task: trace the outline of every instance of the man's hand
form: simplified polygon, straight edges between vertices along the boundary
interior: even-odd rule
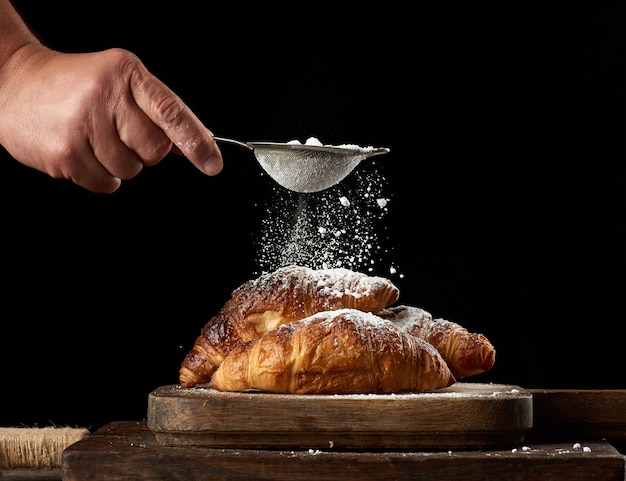
[[[171,151],[184,155],[200,170],[208,175],[218,174],[224,165],[221,153],[210,132],[176,94],[149,72],[135,55],[123,49],[113,49],[95,53],[73,54],[55,52],[39,44],[29,43],[18,49],[0,69],[0,143],[17,161],[58,178],[69,179],[92,192],[111,193],[118,189],[122,180],[134,178],[145,166],[154,166]]]

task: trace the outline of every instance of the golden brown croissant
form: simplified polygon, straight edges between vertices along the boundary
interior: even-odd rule
[[[446,361],[456,379],[478,374],[491,369],[495,362],[495,349],[489,340],[482,334],[470,332],[465,328],[454,322],[439,318],[434,319],[430,313],[417,307],[402,305],[387,308],[378,313],[379,316],[390,320],[403,331],[425,340],[435,347]]]
[[[235,290],[220,311],[205,324],[191,349],[183,360],[179,373],[179,382],[184,387],[191,387],[209,380],[226,355],[237,345],[259,337],[277,326],[297,321],[318,312],[346,308],[354,308],[362,311],[376,312],[392,304],[398,299],[399,290],[389,279],[368,275],[342,268],[316,270],[301,266],[289,265],[247,281]]]
[[[302,394],[421,392],[446,387],[456,382],[445,361],[434,347],[425,341],[400,330],[393,323],[374,314],[352,309],[320,312],[298,322],[280,326],[268,332],[257,340],[252,340],[233,349],[214,373],[209,386],[220,391],[242,391],[250,389],[272,392]]]

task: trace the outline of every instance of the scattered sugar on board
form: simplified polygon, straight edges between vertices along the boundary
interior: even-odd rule
[[[573,444],[571,449],[559,448],[555,448],[554,453],[546,453],[552,455],[563,455],[572,454],[578,452],[589,453],[593,450],[588,446],[583,446],[577,442]],[[520,448],[522,452],[525,452],[529,453],[533,450],[528,446],[523,446]],[[520,450],[517,448],[512,448],[511,452],[516,453]]]
[[[273,271],[283,266],[294,264],[306,266],[315,269],[324,269],[341,267],[370,274],[374,273],[388,277],[393,276],[404,277],[391,257],[392,253],[386,234],[385,218],[392,203],[389,195],[384,193],[387,179],[380,173],[376,159],[364,162],[339,184],[323,191],[310,193],[297,193],[279,186],[272,186],[271,194],[263,207],[264,217],[261,222],[261,231],[256,243],[257,254],[256,259],[258,274]],[[309,138],[306,142],[310,145],[322,145],[316,138]]]

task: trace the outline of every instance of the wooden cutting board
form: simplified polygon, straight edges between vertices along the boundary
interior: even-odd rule
[[[198,446],[228,448],[277,449],[294,448],[321,449],[402,449],[425,450],[505,448],[519,444],[533,425],[533,401],[531,393],[517,386],[458,382],[447,388],[425,393],[387,394],[301,395],[252,392],[221,392],[202,386],[186,389],[178,385],[163,386],[150,393],[148,400],[147,425],[160,444],[170,446]]]

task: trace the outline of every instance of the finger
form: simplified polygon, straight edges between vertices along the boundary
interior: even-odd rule
[[[86,189],[96,193],[111,193],[117,190],[121,184],[121,178],[111,174],[95,156],[90,146],[86,145],[83,148],[66,157],[60,165],[59,172],[52,172],[51,175],[57,178],[65,178]]]
[[[127,146],[119,136],[118,130],[114,122],[100,122],[91,138],[93,151],[93,155],[106,170],[110,174],[124,180],[130,179],[139,174],[143,167],[143,162],[141,158],[137,153]]]
[[[219,148],[213,138],[212,134],[200,121],[179,97],[155,77],[148,72],[142,64],[138,64],[131,77],[131,87],[133,95],[139,107],[165,134],[180,151],[200,170],[209,175],[215,175],[223,169],[223,159]]]
[[[134,102],[129,102],[124,105],[131,106],[121,113],[117,115],[116,122],[116,133],[122,143],[137,155],[139,160],[146,166],[151,166],[155,165],[163,159],[172,149],[172,142],[159,127],[147,117],[145,113],[138,108]]]

